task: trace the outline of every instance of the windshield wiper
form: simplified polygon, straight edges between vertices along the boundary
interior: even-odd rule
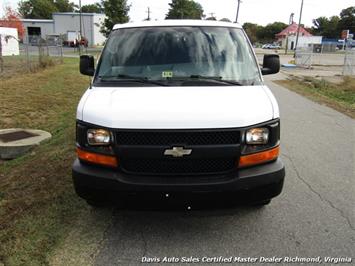
[[[169,86],[168,84],[157,81],[151,80],[146,77],[135,76],[123,74],[117,74],[119,75],[105,76],[99,76],[100,80],[105,81],[112,81],[111,77],[112,78],[116,78],[113,80],[118,81],[126,81],[137,82],[141,83],[152,84],[160,86]]]
[[[243,84],[237,81],[227,80],[223,80],[221,76],[210,76],[194,75],[190,75],[192,76],[182,78],[181,76],[181,79],[194,80],[200,80],[216,82],[221,83],[232,85],[241,86],[243,86]]]

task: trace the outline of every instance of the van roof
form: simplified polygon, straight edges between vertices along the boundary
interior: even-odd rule
[[[183,20],[179,19],[181,20],[167,20],[153,21],[131,22],[123,24],[118,24],[114,25],[113,30],[125,28],[150,27],[169,26],[205,26],[226,27],[241,28],[240,24],[228,22],[221,21],[205,20]]]

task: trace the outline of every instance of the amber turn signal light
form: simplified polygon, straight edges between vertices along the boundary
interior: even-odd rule
[[[255,165],[263,163],[274,160],[279,156],[279,153],[280,149],[278,145],[277,147],[276,147],[272,149],[260,152],[253,154],[242,156],[240,157],[239,164],[239,168],[248,166]]]
[[[77,155],[79,159],[84,161],[96,164],[112,167],[117,167],[118,165],[118,160],[113,156],[98,154],[90,152],[85,151],[80,149],[81,148],[77,148]]]

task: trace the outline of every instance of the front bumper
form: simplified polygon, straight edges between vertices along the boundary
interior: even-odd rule
[[[237,197],[253,201],[258,200],[270,199],[280,194],[282,189],[285,173],[284,166],[280,158],[273,162],[236,171],[238,172],[225,175],[201,176],[186,176],[182,177],[166,176],[135,176],[122,173],[116,170],[103,168],[96,166],[84,164],[77,159],[74,163],[72,173],[75,189],[78,195],[85,199],[89,199],[92,193],[100,193],[107,195],[121,196],[127,194],[135,194],[155,192],[166,193],[229,193]]]

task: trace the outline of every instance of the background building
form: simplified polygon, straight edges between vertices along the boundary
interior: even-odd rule
[[[22,19],[23,25],[25,29],[24,43],[32,43],[36,41],[38,37],[40,37],[46,40],[46,36],[49,35],[54,34],[54,20],[44,19]]]
[[[74,36],[79,36],[80,30],[80,13],[69,12],[67,13],[52,13],[52,19],[22,19],[26,32],[24,40],[25,43],[36,43],[39,37],[45,39],[49,36],[57,35],[61,36],[65,39],[71,38]],[[102,45],[107,38],[100,32],[100,28],[105,16],[104,14],[88,13],[81,13],[81,24],[82,36],[88,40],[88,45],[91,46]]]
[[[298,31],[298,24],[294,22],[287,27],[279,33],[275,35],[277,42],[281,44],[282,47],[285,47],[287,42],[288,44],[287,48],[293,50],[295,47],[297,31]],[[322,36],[314,36],[303,27],[301,26],[299,30],[299,36],[298,47],[304,47],[309,45],[310,44],[320,44],[322,40]]]

